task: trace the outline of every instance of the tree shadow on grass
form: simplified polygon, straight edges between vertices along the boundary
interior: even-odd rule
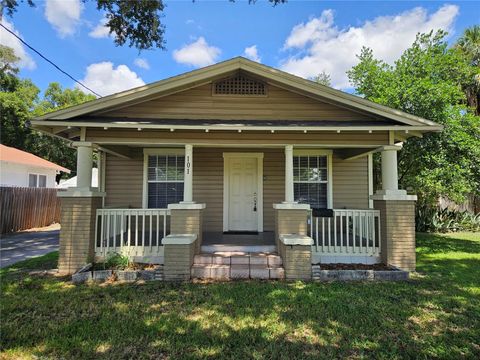
[[[479,338],[478,300],[466,302],[461,299],[470,299],[463,282],[456,286],[432,278],[398,283],[311,283],[257,282],[201,283],[126,285],[99,286],[93,285],[59,287],[55,284],[58,280],[46,277],[35,280],[41,284],[35,288],[7,286],[3,301],[2,350],[22,349],[40,356],[75,358],[236,358],[276,358],[280,359],[358,357],[473,357],[478,349],[474,347]],[[468,271],[479,273],[478,264],[467,262]]]
[[[480,264],[471,251],[470,245],[461,244],[449,251],[464,251],[464,258],[434,257],[435,251],[419,256],[420,270],[425,274],[407,282],[355,283],[297,283],[252,281],[219,283],[159,283],[74,286],[49,276],[39,277],[23,274],[23,278],[2,283],[2,329],[1,348],[8,357],[14,358],[23,353],[55,358],[110,359],[135,358],[230,358],[234,359],[253,358],[284,359],[365,357],[370,358],[477,358],[480,354]]]
[[[452,237],[440,234],[428,234],[418,234],[417,239],[417,246],[419,249],[420,253],[424,253],[433,254],[437,253],[458,252],[478,254],[480,253],[480,241],[465,240]]]

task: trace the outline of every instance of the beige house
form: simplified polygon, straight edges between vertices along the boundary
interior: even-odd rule
[[[47,114],[32,120],[33,128],[69,140],[78,149],[77,186],[61,193],[63,210],[59,267],[63,272],[72,273],[95,256],[103,257],[112,252],[127,254],[136,261],[164,264],[165,278],[170,279],[189,279],[191,274],[213,276],[216,267],[228,278],[229,265],[233,273],[234,260],[217,259],[200,255],[218,252],[277,253],[287,278],[311,278],[311,263],[385,263],[409,270],[415,269],[414,204],[416,197],[398,189],[397,174],[397,152],[410,137],[421,137],[425,132],[441,131],[441,126],[431,121],[398,111],[243,58],[240,57],[127,91]],[[373,194],[372,155],[381,151],[383,189]],[[90,188],[93,151],[98,153],[100,180],[98,188]]]

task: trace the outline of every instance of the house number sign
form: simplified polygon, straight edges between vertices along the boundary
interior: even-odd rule
[[[190,158],[191,157],[187,156],[186,161],[186,174],[190,174],[190,169],[191,165]]]

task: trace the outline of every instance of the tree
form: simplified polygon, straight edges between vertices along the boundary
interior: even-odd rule
[[[480,25],[476,25],[466,29],[456,42],[455,47],[463,56],[466,61],[471,64],[472,67],[476,68],[476,72],[475,69],[469,82],[463,85],[463,88],[466,95],[467,104],[474,109],[476,115],[480,115]]]
[[[33,130],[30,134],[29,151],[51,161],[62,165],[72,170],[76,170],[76,152],[74,148],[69,147],[66,141],[61,139],[52,137]],[[59,83],[54,82],[49,84],[44,94],[43,99],[37,102],[30,116],[39,116],[51,111],[57,110],[96,99],[94,95],[84,93],[77,88],[73,89],[63,89]]]
[[[33,116],[37,116],[47,112],[95,99],[93,95],[84,93],[78,89],[64,89],[57,83],[51,83],[44,94],[43,99],[39,100],[40,91],[29,79],[18,79],[18,69],[15,64],[19,60],[13,53],[13,49],[0,45],[0,66],[2,70],[0,74],[0,142],[5,145],[14,147],[37,155],[43,158],[71,169],[75,169],[76,157],[75,150],[69,147],[64,140],[52,137],[41,133],[28,127],[26,122]]]
[[[372,101],[422,117],[426,118],[444,125],[444,132],[427,134],[422,138],[415,138],[407,140],[399,154],[399,183],[404,188],[413,190],[419,197],[418,208],[434,208],[439,196],[446,196],[455,201],[463,201],[466,195],[480,190],[480,118],[472,113],[471,109],[465,106],[465,95],[461,88],[470,81],[473,68],[456,49],[449,48],[445,39],[446,33],[440,31],[436,33],[419,34],[414,43],[392,66],[374,58],[372,50],[364,48],[359,56],[359,63],[348,72],[348,76],[355,88],[357,93]]]
[[[324,71],[321,72],[323,73],[320,73],[312,78],[311,80],[320,84],[327,86],[331,86],[331,77],[329,74]]]
[[[134,47],[140,50],[155,48],[165,49],[165,42],[164,37],[165,27],[161,21],[165,6],[163,0],[91,0],[96,2],[97,10],[104,12],[107,21],[106,25],[110,30],[110,34],[114,34],[114,41],[117,46],[122,46],[127,43],[130,47]],[[7,15],[12,16],[16,10],[19,4],[19,0],[0,0],[0,20],[4,10],[6,11]],[[286,0],[269,0],[274,6],[286,2]],[[35,0],[25,0],[29,6],[35,6]],[[257,0],[249,0],[249,3],[255,3]]]

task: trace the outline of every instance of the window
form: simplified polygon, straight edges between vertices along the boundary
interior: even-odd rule
[[[29,187],[37,187],[37,174],[29,174]]]
[[[147,208],[167,208],[168,204],[175,203],[183,201],[184,181],[184,173],[185,155],[170,154],[168,155],[148,155],[147,160]]]
[[[46,175],[33,174],[29,174],[29,187],[38,187],[45,188],[46,186],[46,182],[47,178]]]
[[[38,187],[45,188],[46,186],[46,175],[39,175],[38,178]]]
[[[329,191],[328,180],[329,176],[328,169],[328,155],[302,155],[293,157],[294,194],[294,200],[300,203],[304,203],[309,204],[313,207],[326,208],[329,206],[328,196]]]

